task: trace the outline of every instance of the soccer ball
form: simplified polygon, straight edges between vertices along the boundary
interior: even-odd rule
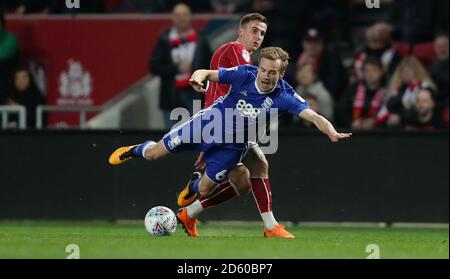
[[[162,206],[156,206],[149,210],[145,217],[145,227],[149,234],[153,236],[168,236],[174,233],[177,227],[177,220],[176,216],[172,210],[166,207]]]

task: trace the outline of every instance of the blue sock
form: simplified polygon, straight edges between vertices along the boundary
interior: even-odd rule
[[[200,178],[196,179],[190,186],[190,190],[195,192],[199,194],[199,190]]]
[[[155,144],[155,142],[150,140],[139,145],[131,150],[131,152],[135,157],[139,157],[144,158],[143,153],[142,155],[144,148],[145,148],[150,145]]]

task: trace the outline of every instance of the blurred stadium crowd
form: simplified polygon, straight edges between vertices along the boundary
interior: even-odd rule
[[[449,83],[448,0],[381,0],[382,9],[368,9],[363,0],[343,0],[339,1],[313,0],[292,1],[284,0],[193,0],[181,2],[188,4],[193,13],[224,14],[243,14],[249,12],[258,12],[268,17],[269,27],[263,46],[281,46],[291,54],[291,62],[285,77],[309,103],[312,108],[331,120],[339,127],[366,130],[378,128],[397,128],[409,130],[431,131],[449,128]],[[181,1],[169,0],[81,0],[81,9],[67,9],[65,1],[51,0],[3,0],[3,14],[61,14],[84,13],[171,13],[174,6]],[[14,34],[9,32],[2,14],[0,26],[0,94],[2,105],[22,104],[31,112],[38,105],[46,102],[43,94],[34,83],[29,69],[20,66],[19,43]],[[282,118],[282,125],[309,128],[308,124],[286,116]],[[27,113],[28,127],[33,127],[35,113]]]

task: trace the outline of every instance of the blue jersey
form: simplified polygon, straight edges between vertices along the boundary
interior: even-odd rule
[[[308,108],[307,102],[297,95],[291,86],[283,80],[279,80],[272,92],[264,93],[259,90],[256,84],[257,68],[250,65],[243,65],[233,68],[219,70],[219,83],[231,84],[231,89],[227,95],[218,99],[212,106],[199,112],[187,122],[172,130],[163,137],[164,146],[170,152],[174,153],[186,151],[205,151],[206,174],[211,180],[217,183],[224,180],[228,174],[245,155],[247,140],[256,140],[252,136],[252,127],[259,130],[261,121],[266,121],[272,116],[278,115],[279,112],[287,112],[296,115]],[[266,123],[262,123],[264,127]]]
[[[309,107],[308,103],[296,93],[292,87],[287,82],[282,79],[278,80],[277,84],[271,92],[261,92],[257,86],[256,81],[258,68],[252,65],[241,65],[236,67],[226,69],[224,68],[219,68],[219,83],[231,84],[231,88],[229,92],[225,97],[219,98],[212,108],[219,109],[223,114],[228,109],[234,109],[236,117],[233,120],[233,125],[230,123],[225,123],[226,133],[234,133],[247,130],[250,125],[257,125],[259,120],[263,119],[267,120],[280,112],[287,112],[296,116]],[[267,114],[261,119],[262,114]]]
[[[272,92],[261,92],[257,86],[256,81],[258,70],[258,68],[252,65],[241,65],[233,68],[219,68],[219,83],[224,83],[229,84],[232,86],[229,93],[223,98],[222,107],[235,108],[240,100],[244,100],[247,104],[251,104],[253,108],[258,108],[266,112],[271,108],[277,108],[282,111],[297,115],[302,111],[308,107],[307,102],[297,94],[293,88],[287,82],[280,78]]]

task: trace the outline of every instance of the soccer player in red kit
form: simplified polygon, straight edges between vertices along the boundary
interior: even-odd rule
[[[292,234],[286,231],[283,225],[277,223],[272,212],[272,197],[268,175],[268,163],[263,152],[256,143],[250,143],[243,164],[238,164],[228,175],[228,180],[218,185],[212,193],[205,197],[198,198],[196,193],[191,190],[191,184],[201,176],[200,172],[195,172],[186,186],[178,197],[178,204],[181,208],[177,215],[185,230],[190,236],[195,237],[199,235],[196,226],[197,221],[196,217],[204,210],[210,207],[219,205],[227,201],[251,191],[253,195],[264,224],[264,237],[295,238]],[[240,22],[238,39],[220,46],[215,52],[211,60],[210,69],[215,71],[219,68],[229,68],[244,64],[251,64],[251,54],[260,47],[267,31],[267,19],[259,13],[252,13],[243,16]],[[227,94],[231,85],[210,82],[205,93],[205,108],[211,106],[218,98]],[[202,152],[195,163],[196,168],[200,170],[205,168]],[[251,178],[249,169],[253,175]]]

